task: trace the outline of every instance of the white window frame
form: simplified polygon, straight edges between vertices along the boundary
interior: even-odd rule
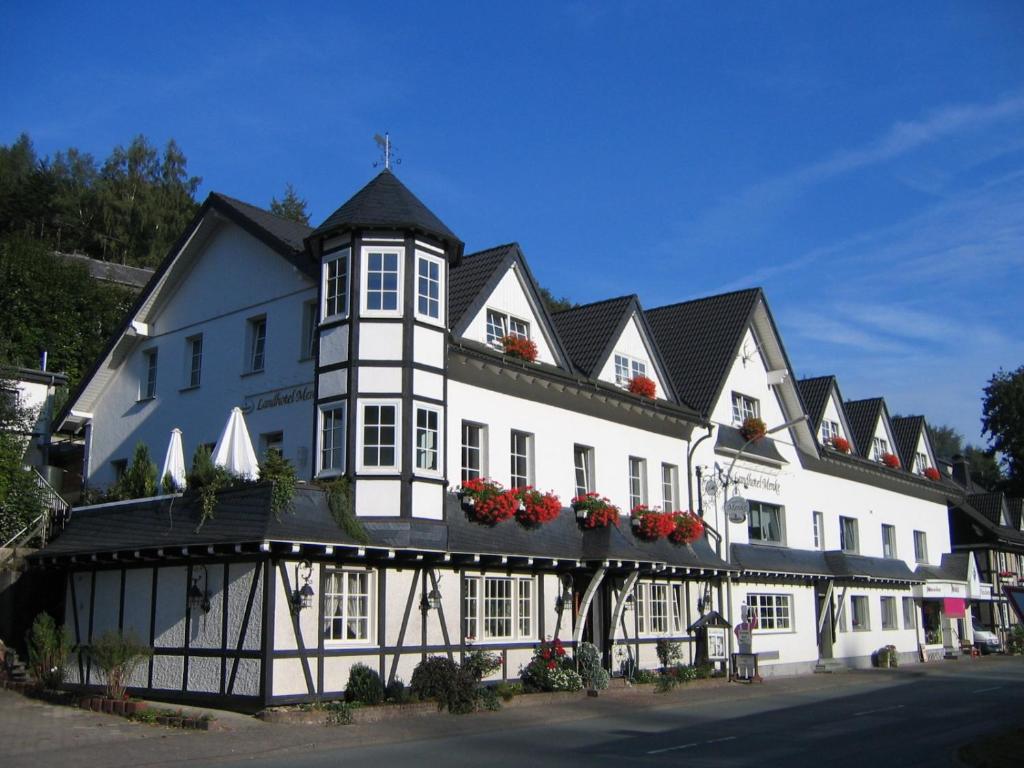
[[[413,423],[413,465],[415,474],[436,477],[441,475],[443,465],[443,442],[441,437],[443,433],[443,413],[439,407],[423,403],[417,402],[414,404]],[[436,421],[433,431],[434,444],[432,448],[423,449],[420,445],[421,430],[420,419],[420,413],[433,415]],[[433,469],[420,466],[421,452],[425,450],[428,454],[433,452],[435,465]]]
[[[595,487],[593,474],[594,460],[594,451],[592,447],[574,443],[573,450],[574,476],[574,496],[580,496],[594,491]]]
[[[324,254],[322,273],[320,317],[324,322],[345,319],[349,316],[351,292],[351,250],[348,246]],[[344,275],[335,279],[340,291],[331,292],[329,288],[331,280],[330,269],[335,264],[341,265],[344,270]],[[335,304],[333,312],[329,311],[331,303]]]
[[[646,459],[634,456],[628,456],[628,496],[630,509],[641,504],[647,504],[647,482]]]
[[[914,537],[915,557],[915,562],[921,564],[929,564],[928,554],[927,535],[926,531],[916,530],[913,533]]]
[[[680,508],[680,502],[678,478],[678,466],[663,462],[661,466],[661,480],[663,511],[672,511]]]
[[[913,471],[917,474],[923,474],[926,469],[931,466],[929,459],[927,454],[922,452],[916,452],[914,460],[915,465]]]
[[[200,388],[202,381],[203,348],[204,344],[203,334],[196,334],[186,338],[186,364],[184,390]]]
[[[871,459],[877,462],[883,462],[883,455],[891,452],[888,441],[885,439],[876,436],[872,438],[872,454]]]
[[[733,424],[739,428],[747,418],[760,418],[760,409],[759,400],[748,395],[735,391],[731,393],[732,414]]]
[[[746,601],[747,607],[755,612],[757,619],[757,627],[754,631],[760,634],[785,633],[796,632],[793,611],[793,595],[788,593],[748,593]]]
[[[446,294],[445,285],[445,261],[437,256],[420,251],[416,252],[415,292],[414,315],[417,319],[430,324],[441,326],[445,325],[445,298]],[[420,302],[422,298],[426,298],[429,304],[432,300],[428,295],[421,294],[421,282],[423,278],[420,273],[420,263],[425,263],[437,268],[437,316],[422,312],[420,308]]]
[[[338,402],[323,404],[318,407],[318,414],[317,433],[318,437],[316,454],[317,468],[317,476],[324,477],[343,474],[346,470],[347,456],[347,402],[342,401]],[[324,417],[327,412],[334,413],[340,411],[340,415],[334,417],[340,425],[340,446],[336,450],[340,451],[340,466],[324,466]],[[338,426],[333,431],[338,431]]]
[[[532,338],[530,325],[529,321],[520,318],[498,309],[487,307],[485,315],[485,342],[493,347],[502,348],[501,338],[505,336],[515,336],[526,339]],[[493,327],[502,330],[501,334],[492,331]]]
[[[360,399],[358,405],[357,461],[357,467],[361,474],[394,474],[398,472],[401,464],[402,442],[402,422],[401,401],[392,399]],[[393,406],[395,410],[394,437],[394,463],[390,465],[367,465],[364,460],[365,436],[365,420],[367,407]]]
[[[881,523],[882,553],[883,558],[894,559],[898,557],[897,550],[897,542],[896,529],[894,525]]]
[[[753,544],[771,546],[786,546],[785,508],[781,505],[757,501],[750,501],[748,526],[747,527],[749,543]],[[755,507],[759,516],[765,512],[773,509],[777,514],[777,524],[779,531],[779,540],[760,538],[755,539],[750,537],[751,528],[753,527],[753,522]]]
[[[375,614],[377,609],[375,597],[375,574],[372,570],[348,568],[326,569],[323,582],[324,621],[320,628],[325,647],[358,646],[368,646],[374,643]],[[365,621],[366,631],[365,636],[356,638],[340,637],[331,637],[334,621],[340,621],[347,634],[350,618],[349,611],[351,594],[365,595],[366,603],[366,616],[354,617],[360,621]],[[350,574],[366,578],[366,592],[349,593],[349,578]],[[329,616],[328,602],[331,596],[338,596],[338,606],[342,612],[340,616],[334,617]],[[340,582],[340,592],[332,589],[335,575]],[[299,585],[292,585],[294,590]]]
[[[465,640],[478,644],[499,643],[515,640],[533,640],[537,638],[537,589],[535,576],[509,575],[467,574],[464,578],[463,635]],[[508,587],[508,598],[488,596],[491,585],[495,587],[500,583]],[[501,634],[493,631],[496,622],[508,621],[509,633]],[[495,613],[499,601],[508,606],[508,615]]]
[[[268,323],[266,314],[248,318],[246,322],[246,342],[245,375],[262,373],[266,370],[267,356],[267,345]]]
[[[142,351],[143,370],[143,374],[140,379],[139,400],[144,401],[155,399],[157,395],[158,369],[159,366],[158,347],[152,347]]]
[[[361,250],[362,265],[361,274],[361,315],[365,317],[400,317],[403,313],[403,290],[404,252],[402,248],[390,246],[378,247],[365,246]],[[394,292],[396,296],[396,309],[370,309],[368,304],[370,295],[369,285],[370,271],[370,260],[373,255],[394,256],[396,260],[396,287],[394,291],[387,289],[388,293]],[[386,290],[382,286],[379,290],[383,293]]]
[[[683,614],[685,597],[682,585],[664,581],[655,581],[640,581],[634,586],[633,595],[637,619],[638,635],[646,637],[660,637],[683,633],[685,621]]]
[[[812,539],[814,548],[818,550],[825,550],[823,513],[819,511],[812,511]]]
[[[488,447],[488,426],[484,424],[463,419],[460,429],[460,477],[463,482],[469,479],[487,477]],[[468,451],[476,451],[479,465],[467,472],[466,460]],[[480,445],[474,447],[466,443],[467,429],[476,430]]]
[[[884,595],[880,597],[880,607],[881,629],[886,631],[899,629],[899,617],[897,611],[895,596],[886,596]],[[886,622],[887,604],[889,607],[890,621]]]
[[[856,518],[845,516],[839,516],[840,543],[840,548],[842,552],[853,554],[859,554],[859,522]],[[852,534],[853,538],[852,547],[847,533],[846,522],[852,523]]]
[[[832,438],[841,436],[840,427],[839,423],[831,420],[823,420],[821,426],[821,441],[822,445],[830,445]]]
[[[509,447],[510,451],[509,481],[509,488],[516,488],[528,486],[532,486],[534,482],[534,458],[535,454],[534,435],[525,431],[512,429],[510,433]],[[516,473],[517,465],[521,460],[524,464],[525,474]],[[517,438],[522,438],[523,442],[519,447],[525,449],[525,452],[517,452]],[[517,482],[516,477],[521,478],[524,482]]]
[[[625,354],[616,352],[614,355],[614,375],[616,385],[624,388],[629,386],[631,380],[637,376],[646,376],[646,362]]]
[[[857,632],[863,632],[870,631],[871,627],[870,606],[870,601],[867,595],[852,595],[849,599],[850,626],[852,631]],[[862,605],[864,615],[859,617],[855,616],[855,605]],[[860,619],[857,623],[854,619]]]
[[[916,629],[917,625],[917,605],[913,597],[903,596],[901,602],[902,610],[903,629]]]

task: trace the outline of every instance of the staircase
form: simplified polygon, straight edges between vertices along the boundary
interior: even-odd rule
[[[814,673],[824,673],[828,674],[835,673],[839,673],[848,671],[848,667],[841,662],[834,659],[820,659],[814,669]]]
[[[7,648],[4,665],[8,682],[16,684],[26,684],[30,682],[29,674],[24,663],[13,649]]]
[[[38,541],[40,548],[59,534],[71,516],[71,508],[67,501],[33,468],[25,468],[32,472],[37,486],[41,493],[42,512],[27,525],[0,546],[0,570],[17,558],[19,548],[24,549],[31,543]]]

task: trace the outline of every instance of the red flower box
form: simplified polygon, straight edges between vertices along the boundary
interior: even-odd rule
[[[629,380],[628,389],[631,393],[652,399],[654,399],[656,394],[656,385],[653,380],[643,375],[638,375]]]
[[[572,498],[572,505],[577,514],[577,518],[585,528],[591,529],[613,525],[617,527],[619,523],[620,510],[607,499],[594,492],[590,492],[586,494]]]
[[[740,431],[745,440],[757,442],[766,436],[767,430],[765,422],[761,419],[757,417],[747,417],[743,422]]]
[[[538,352],[536,344],[530,339],[514,335],[507,335],[501,338],[501,341],[505,354],[511,357],[515,357],[530,362],[535,362],[537,357]]]
[[[840,436],[833,436],[830,441],[831,447],[835,450],[842,453],[847,454],[850,452],[850,444],[848,440]]]
[[[669,535],[669,539],[674,543],[680,545],[692,544],[704,535],[705,527],[702,519],[690,510],[670,514],[674,516],[675,528]]]
[[[895,454],[889,453],[883,453],[881,457],[882,463],[887,467],[897,469],[901,466],[899,458]]]
[[[494,525],[502,521],[510,519],[516,513],[520,502],[516,491],[504,490],[499,483],[482,478],[477,478],[465,481],[460,491],[463,503],[472,519],[483,524]]]
[[[670,512],[662,512],[651,510],[645,505],[637,505],[631,512],[631,519],[635,535],[643,540],[654,541],[666,537],[676,529],[676,522],[674,514]]]
[[[515,514],[517,521],[525,527],[532,528],[557,519],[561,512],[562,507],[559,497],[552,492],[542,493],[529,486],[516,490],[520,504]]]
[[[933,467],[928,467],[924,469],[923,474],[927,479],[934,481],[939,481],[941,478],[941,474],[937,468]]]

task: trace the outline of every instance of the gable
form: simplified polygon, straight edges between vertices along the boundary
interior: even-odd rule
[[[925,468],[930,467],[935,467],[936,463],[926,434],[926,430],[921,429],[915,449],[915,455],[909,458],[910,461],[914,461],[917,454],[922,454],[927,457],[925,466],[915,466],[912,464],[910,468],[918,473],[922,473]]]
[[[893,433],[883,412],[880,412],[867,444],[863,449],[868,457],[873,457],[871,453],[874,437],[885,441],[888,447],[887,452],[897,454],[897,449]]]
[[[838,431],[840,436],[852,443],[852,436],[849,426],[846,422],[846,417],[839,405],[839,401],[833,390],[829,395],[826,401],[822,414],[821,422],[828,421],[839,425]],[[819,438],[821,434],[819,422]]]
[[[626,356],[629,362],[635,361],[644,366],[644,374],[655,382],[657,399],[666,399],[665,379],[656,360],[651,342],[641,328],[638,315],[634,312],[630,317],[612,346],[612,350],[606,359],[597,377],[599,380],[614,384],[619,384],[616,375],[616,355]]]

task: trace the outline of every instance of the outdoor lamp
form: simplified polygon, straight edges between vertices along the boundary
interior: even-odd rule
[[[425,612],[432,610],[438,610],[441,606],[442,598],[436,584],[434,584],[428,594],[425,595],[421,601],[421,610]]]
[[[566,577],[562,582],[562,590],[555,600],[555,609],[560,614],[564,611],[565,607],[572,604],[573,594],[571,578]]]
[[[203,587],[201,590],[198,583],[201,575],[198,572],[194,573],[193,580],[187,594],[187,600],[189,608],[193,611],[201,610],[205,613],[209,612],[211,608],[211,602],[209,598],[208,586],[208,573],[205,565],[196,566],[202,569]]]
[[[298,612],[305,608],[311,608],[314,595],[314,591],[310,583],[310,579],[312,574],[312,563],[308,560],[303,560],[296,565],[295,572],[296,586],[301,578],[304,582],[301,588],[297,586],[292,595],[292,607],[295,612]]]
[[[635,605],[635,596],[632,592],[626,596],[624,607],[624,610],[628,612],[633,610]]]

